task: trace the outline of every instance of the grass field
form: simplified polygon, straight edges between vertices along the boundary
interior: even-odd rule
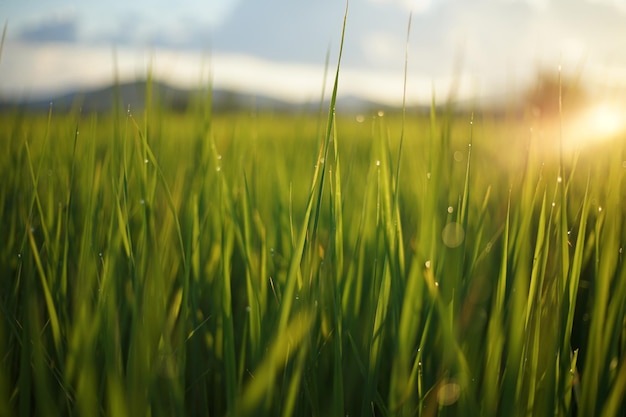
[[[183,114],[164,111],[148,89],[146,110],[113,108],[110,114],[34,114],[17,111],[1,114],[0,217],[3,242],[0,246],[0,416],[174,416],[287,416],[582,415],[622,416],[626,414],[626,275],[623,256],[626,233],[626,149],[623,131],[576,152],[566,146],[569,138],[558,129],[548,129],[538,119],[454,114],[434,105],[429,115],[371,113],[357,119],[334,108],[334,96],[328,112],[284,115],[267,112],[212,113],[210,94]]]

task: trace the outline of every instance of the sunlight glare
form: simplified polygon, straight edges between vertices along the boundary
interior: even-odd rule
[[[567,142],[574,147],[580,147],[607,140],[626,130],[626,108],[606,102],[597,104],[584,111],[573,119],[565,136]]]
[[[615,134],[624,128],[625,123],[624,120],[624,114],[616,107],[606,104],[602,104],[594,107],[590,110],[586,116],[589,129],[599,136],[606,136]]]

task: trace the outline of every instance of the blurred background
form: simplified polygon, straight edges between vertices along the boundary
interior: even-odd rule
[[[215,88],[295,102],[318,102],[324,87],[324,70],[327,54],[329,58],[330,81],[337,61],[345,4],[343,0],[261,0],[102,1],[42,0],[4,2],[0,5],[2,24],[6,23],[6,34],[0,61],[0,96],[4,99],[35,100],[112,85],[115,79],[122,82],[144,79],[150,68],[155,79],[177,88],[193,89],[211,84]],[[623,97],[626,85],[626,0],[351,0],[349,6],[339,96],[393,105],[401,103],[409,16],[413,13],[408,48],[407,100],[411,104],[429,103],[433,94],[444,98],[454,89],[456,99],[487,103],[513,99],[537,84],[538,73],[556,78],[561,66],[563,76],[593,97]]]

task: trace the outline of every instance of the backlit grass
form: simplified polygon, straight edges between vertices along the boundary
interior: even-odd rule
[[[503,119],[482,115],[454,115],[433,105],[430,114],[368,114],[358,120],[335,106],[336,84],[328,114],[284,115],[267,112],[212,113],[210,95],[183,114],[168,113],[154,104],[138,112],[114,108],[111,114],[57,114],[52,106],[48,115],[8,112],[1,117],[0,214],[3,242],[0,246],[0,415],[113,415],[117,416],[226,415],[590,415],[621,416],[626,414],[626,271],[622,254],[626,238],[626,151],[623,133],[579,151],[553,152],[562,136],[538,134],[534,119]]]

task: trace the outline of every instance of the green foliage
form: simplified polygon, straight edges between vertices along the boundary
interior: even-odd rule
[[[210,96],[183,114],[171,114],[150,106],[141,116],[115,109],[108,115],[9,113],[2,115],[0,213],[3,243],[0,247],[0,415],[166,415],[392,415],[591,415],[620,416],[626,414],[626,271],[622,254],[626,236],[626,150],[622,136],[594,145],[593,152],[561,154],[528,131],[528,122],[454,115],[433,105],[429,116],[370,114],[356,119],[335,108],[336,84],[327,116],[256,113],[211,114]]]

